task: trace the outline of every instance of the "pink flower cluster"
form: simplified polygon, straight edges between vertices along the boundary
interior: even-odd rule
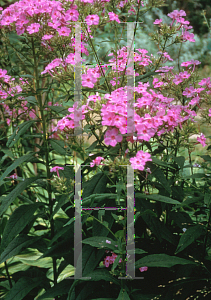
[[[205,142],[206,142],[206,138],[205,138],[204,134],[201,133],[200,137],[197,137],[197,141],[202,144],[203,147],[207,146]]]
[[[133,169],[137,169],[143,171],[146,163],[148,161],[152,161],[151,156],[150,154],[141,150],[142,151],[138,151],[135,157],[131,158],[130,159],[131,165]]]
[[[82,105],[80,109],[78,106],[78,102],[75,102],[72,108],[68,108],[68,111],[72,113],[64,117],[60,120],[58,121],[57,126],[53,129],[56,131],[63,131],[71,129],[73,129],[76,127],[80,126],[80,125],[79,121],[85,119],[85,113],[89,112],[88,111],[87,108],[91,110],[93,110],[87,105]]]
[[[112,255],[113,256],[106,256],[104,259],[103,264],[108,268],[110,264],[113,264],[117,256],[117,254],[115,254],[115,253],[111,251]],[[122,260],[120,257],[119,263],[123,262],[122,261]],[[107,250],[106,252],[108,253],[109,251]]]
[[[142,267],[139,268],[140,272],[143,272],[148,270],[148,267],[146,266]]]
[[[126,137],[127,141],[132,143],[139,142],[148,141],[156,135],[160,136],[170,131],[173,132],[174,128],[178,126],[182,127],[182,123],[196,115],[195,111],[191,111],[190,106],[199,105],[202,97],[201,92],[204,90],[207,94],[211,94],[211,85],[210,78],[205,78],[198,84],[207,87],[198,89],[191,86],[183,91],[183,95],[187,97],[188,104],[185,106],[171,104],[177,99],[164,96],[162,92],[164,89],[190,80],[196,65],[201,62],[192,60],[181,64],[186,70],[174,75],[172,71],[173,67],[164,66],[157,70],[158,74],[162,78],[154,78],[153,83],[154,89],[149,89],[149,83],[145,83],[139,82],[138,87],[134,88],[136,94],[134,106],[134,121],[135,125],[133,130],[134,136]],[[22,0],[11,5],[3,11],[0,17],[0,28],[7,25],[10,30],[16,29],[18,34],[22,34],[25,32],[29,34],[34,34],[42,40],[42,45],[52,51],[51,42],[59,38],[62,42],[74,32],[74,26],[72,21],[77,21],[79,17],[78,6],[73,2],[68,8],[65,2],[36,0],[32,3],[25,0]],[[111,93],[104,95],[104,104],[101,104],[101,111],[102,125],[108,127],[104,137],[105,143],[114,147],[118,143],[122,142],[124,134],[128,133],[127,127],[128,121],[131,116],[127,114],[127,87],[120,87]],[[93,109],[88,106],[90,101],[94,102],[101,99],[98,94],[89,97],[86,105],[83,105],[80,110],[75,103],[73,108],[68,108],[71,113],[58,122],[55,131],[65,131],[79,126],[79,121],[85,119],[85,115]],[[64,58],[56,58],[48,64],[42,74],[48,73],[53,77],[55,73],[60,77],[60,71],[68,73],[68,64],[75,65],[75,53],[70,53]],[[183,17],[187,14],[182,10],[179,11],[175,10],[167,15],[172,19],[171,28],[175,20],[178,25],[177,31],[182,29],[182,35],[183,41],[189,41],[194,42],[194,34],[187,31],[193,28]],[[115,56],[109,61],[113,71],[117,71],[119,79],[126,66],[127,58],[127,48],[124,47],[116,53],[117,57],[112,53],[108,56]],[[82,75],[82,86],[92,88],[93,89],[101,75],[99,65],[94,68],[90,69],[86,68],[86,73]],[[139,53],[135,52],[134,61],[141,73],[143,72],[145,67],[152,63],[146,49],[136,49]],[[22,91],[21,85],[11,86],[6,93],[1,84],[0,97],[5,100],[8,95],[14,96],[14,93],[18,93]],[[101,16],[95,14],[84,17],[90,33],[90,26],[100,24],[101,20]],[[134,168],[142,170],[147,157],[141,158],[142,154],[137,154],[131,162]],[[0,77],[7,83],[12,80],[7,74],[7,70],[0,70]],[[120,22],[118,16],[113,12],[108,12],[109,20],[112,21]],[[166,51],[162,54],[162,63],[173,60]],[[87,37],[82,34],[82,40],[81,47],[82,53],[89,54],[87,50],[84,46],[84,41]],[[85,5],[89,4],[94,5],[94,0],[81,0]],[[68,45],[75,51],[75,40],[72,35],[72,42]],[[162,26],[162,19],[158,19],[153,23]],[[110,82],[113,86],[117,84],[114,77]],[[102,6],[106,5],[109,0],[103,0]],[[123,1],[119,7],[123,7],[127,2]],[[134,72],[134,69],[128,70],[128,72]],[[108,66],[104,65],[103,70]],[[135,76],[140,75],[135,72]],[[193,65],[192,70],[189,66]]]
[[[172,19],[173,19],[171,24],[170,27],[170,28],[172,27],[175,20],[176,20],[176,25],[179,24],[179,25],[176,29],[178,32],[182,27],[182,33],[181,37],[182,37],[184,42],[186,41],[195,42],[194,35],[194,34],[187,31],[193,28],[192,26],[187,26],[191,23],[183,18],[186,14],[184,10],[179,10],[181,11],[175,10],[174,11],[166,15]],[[162,19],[156,19],[153,24],[157,25],[160,27],[161,27],[162,21]]]
[[[90,167],[94,167],[96,164],[96,166],[100,165],[102,160],[104,160],[104,158],[99,156],[97,157],[90,163]]]

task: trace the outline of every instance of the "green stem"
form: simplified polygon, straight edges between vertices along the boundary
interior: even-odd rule
[[[9,274],[8,267],[6,261],[4,263],[7,276],[9,283],[11,289],[12,287],[12,282]]]
[[[85,27],[87,34],[89,38],[89,41],[94,52],[95,58],[98,63],[98,64],[100,68],[101,74],[105,79],[106,84],[108,88],[110,95],[111,93],[111,89],[109,85],[108,86],[108,82],[103,71],[98,57],[94,47],[88,31],[87,28],[86,24]],[[81,21],[85,23],[82,19],[81,17]]]
[[[128,55],[126,64],[125,68],[123,72],[122,79],[120,86],[122,87],[122,84],[124,80],[125,73],[127,68],[128,60],[130,56],[131,49],[134,44],[135,37],[137,28],[137,24],[138,20],[140,7],[141,3],[141,1],[139,1],[137,15],[136,14],[136,19],[135,23],[136,21],[134,33],[133,40],[131,44],[131,47],[129,51],[129,55]]]
[[[181,52],[182,46],[183,43],[181,42],[178,55],[178,69],[180,73],[180,60],[179,62]]]
[[[115,238],[116,240],[116,237],[114,233],[113,234],[112,230],[108,229],[110,228],[106,226],[105,225],[103,222],[96,218],[94,216],[87,212],[83,211],[83,213],[87,214],[94,219],[104,226],[107,227],[105,228],[109,230],[109,231]]]
[[[49,204],[49,208],[50,216],[52,215],[53,211],[53,204],[51,187],[50,180],[51,176],[50,172],[49,159],[49,149],[48,140],[46,136],[47,135],[46,124],[45,116],[44,111],[41,94],[40,92],[37,96],[37,100],[39,104],[41,116],[41,120],[43,128],[43,140],[45,151],[45,163],[47,174],[47,188]],[[32,36],[32,46],[34,61],[36,84],[36,88],[38,91],[39,87],[39,83],[38,68],[36,57],[34,42]],[[57,276],[56,263],[56,259],[57,258],[53,257],[53,265],[54,283],[54,287],[57,283]],[[53,239],[54,235],[54,221],[52,217],[50,220],[51,240]],[[58,297],[55,297],[55,300],[58,300]]]
[[[207,224],[207,229],[205,238],[204,243],[204,247],[202,260],[204,261],[204,260],[206,253],[206,248],[207,242],[209,231],[210,230],[208,230],[210,225],[211,219],[211,206],[210,204],[209,214],[209,218]]]

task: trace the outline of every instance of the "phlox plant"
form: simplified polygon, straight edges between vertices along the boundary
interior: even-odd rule
[[[167,15],[171,20],[170,26],[161,19],[155,19],[151,39],[156,43],[159,50],[156,57],[143,48],[118,47],[118,27],[123,19],[124,27],[129,17],[135,21],[134,38],[142,15],[153,8],[165,5],[164,0],[135,1],[101,0],[61,1],[41,0],[29,1],[21,0],[0,11],[0,27],[5,48],[12,57],[7,69],[0,69],[1,129],[7,139],[2,148],[0,186],[1,243],[0,247],[1,295],[5,299],[143,299],[188,299],[199,294],[209,295],[211,290],[210,239],[210,203],[209,155],[201,155],[204,173],[194,174],[191,156],[195,144],[199,143],[204,147],[208,146],[207,137],[197,129],[195,118],[201,110],[208,122],[211,114],[210,108],[211,78],[199,78],[198,71],[201,61],[193,60],[180,62],[178,69],[164,64],[173,60],[167,50],[171,45],[196,42],[191,27],[184,10],[175,10]],[[134,171],[135,274],[136,278],[127,277],[126,268],[133,257],[127,253],[127,211],[128,166]],[[75,198],[78,183],[75,176],[81,170],[81,204],[83,208],[81,213],[83,250],[81,255],[82,279],[74,278],[77,268],[73,262],[78,246],[74,244]],[[101,28],[108,24],[115,34],[115,46],[108,55],[108,63],[100,60],[94,46],[94,38],[97,27]],[[93,66],[82,66],[81,83],[82,100],[76,94],[79,62],[87,60],[78,56],[77,47],[81,48],[81,53],[88,57],[87,42],[93,51],[97,64]],[[188,178],[182,175],[186,158],[179,154],[181,148],[187,149],[191,174]],[[84,136],[76,133],[79,127],[88,139],[94,137],[95,141],[91,145],[86,142]],[[127,86],[127,76],[135,76],[134,88]],[[81,46],[76,37],[76,29],[81,23]],[[134,53],[133,69],[128,66],[132,49]],[[132,89],[132,108],[127,105],[130,88]],[[130,112],[133,112],[133,129],[129,128]],[[189,138],[198,132],[197,142],[190,142]],[[111,250],[112,256],[105,256]]]

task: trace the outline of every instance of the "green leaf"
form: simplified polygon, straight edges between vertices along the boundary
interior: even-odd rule
[[[195,174],[187,176],[185,176],[183,177],[187,179],[190,178],[194,179],[199,178],[203,178],[207,176],[203,173],[195,173]]]
[[[86,277],[91,277],[91,279],[82,278],[79,280],[88,281],[86,280],[92,281],[96,281],[103,280],[115,283],[117,285],[121,285],[121,282],[110,274],[108,270],[104,269],[98,269],[96,270],[95,270],[87,274],[86,273]]]
[[[70,231],[70,225],[68,228],[67,225],[69,225],[74,222],[74,218],[76,217],[71,218],[66,224],[65,224],[63,228],[58,231],[51,240],[49,244],[49,248],[59,237],[63,236],[64,237],[66,236],[68,231]]]
[[[37,298],[37,300],[42,300],[46,299],[51,298],[51,299],[57,297],[55,296],[60,296],[67,293],[70,289],[71,281],[67,280],[64,280],[60,282],[59,283],[48,290],[42,295]]]
[[[69,225],[74,222],[75,217],[71,218],[64,226],[65,227]]]
[[[0,207],[0,216],[6,211],[11,203],[15,200],[17,196],[25,190],[32,182],[36,181],[39,177],[39,176],[35,177],[29,178],[24,179],[24,181],[19,183],[16,187],[16,188],[11,191],[6,197],[0,197],[0,201],[2,201],[2,203]]]
[[[9,219],[5,227],[2,238],[0,249],[0,254],[4,250],[13,239],[22,231],[31,220],[31,219],[38,207],[45,204],[43,203],[33,203],[35,204],[23,205],[19,206],[13,213]]]
[[[5,298],[5,300],[21,300],[28,295],[29,292],[36,287],[42,284],[43,282],[43,278],[37,278],[21,277],[8,293]]]
[[[34,249],[29,248],[24,251],[24,254],[20,254],[15,256],[19,261],[28,266],[35,266],[41,268],[48,268],[46,269],[52,268],[52,258],[48,257],[40,259],[39,259],[42,255],[43,254],[36,249]]]
[[[171,188],[169,184],[164,175],[164,174],[160,168],[156,167],[155,167],[153,171],[153,168],[150,168],[152,172],[153,176],[157,177],[156,178],[162,185],[168,193],[170,196],[171,192]]]
[[[85,245],[83,245],[82,266],[82,273],[84,277],[88,275],[87,274],[94,270],[98,265],[105,253],[105,249],[103,249],[97,250],[97,254],[95,251],[94,252],[92,246],[91,246],[87,244]],[[80,257],[79,258],[80,260]]]
[[[151,267],[165,267],[169,268],[175,265],[179,264],[183,265],[190,264],[197,264],[194,262],[189,260],[174,256],[172,256],[165,254],[151,254],[153,255],[148,255],[142,258],[135,263],[136,269],[144,266]]]
[[[34,154],[32,153],[29,154],[27,154],[19,158],[12,163],[6,170],[2,175],[0,178],[0,187],[3,184],[5,183],[1,181],[16,168],[22,163],[26,161],[28,162],[30,160],[34,158]]]
[[[196,225],[192,227],[189,227],[182,235],[179,241],[179,243],[175,252],[175,254],[176,254],[182,251],[191,244],[198,238],[203,234],[207,233],[204,227],[205,226],[200,225]]]
[[[204,199],[204,203],[208,206],[206,207],[209,207],[211,203],[211,194],[205,193]]]
[[[124,182],[121,180],[117,182],[116,187],[117,193],[117,197],[118,205],[120,205],[121,192],[124,190],[125,186]]]
[[[147,252],[141,249],[137,248],[136,250],[135,248],[135,253],[138,254],[142,254],[147,253]]]
[[[53,111],[57,113],[57,114],[61,114],[65,115],[65,116],[69,114],[69,112],[65,107],[57,106],[46,106],[49,108]]]
[[[65,278],[74,276],[75,272],[75,270],[74,266],[71,265],[67,265],[65,269],[60,273],[57,279],[57,282],[60,282],[64,280]],[[47,278],[53,280],[54,276],[54,273],[53,268],[51,268],[47,271],[46,276]]]
[[[135,197],[139,198],[143,198],[146,199],[144,198],[150,199],[156,201],[158,201],[171,204],[175,204],[180,205],[181,203],[179,201],[171,199],[171,198],[164,196],[156,194],[148,195],[143,194],[139,193],[137,193],[136,192]]]
[[[110,69],[109,67],[107,71],[106,71],[104,76],[100,79],[100,83],[98,84],[103,85],[107,76],[112,70],[111,66]]]
[[[41,238],[39,237],[31,237],[27,235],[21,234],[10,242],[9,244],[3,252],[0,257],[0,264],[4,262],[8,259],[18,254],[19,254],[22,249],[27,247],[31,244],[35,242]]]
[[[130,297],[129,297],[127,292],[122,289],[121,290],[118,296],[117,300],[130,300]]]
[[[82,243],[87,244],[93,246],[91,247],[104,248],[104,247],[114,250],[118,248],[114,246],[118,243],[110,238],[98,236],[93,236],[95,237],[92,237],[82,240]],[[106,243],[106,240],[110,241],[112,243]]]
[[[68,196],[70,195],[66,194],[61,194],[63,195],[56,196],[56,199],[58,202],[52,213],[50,217],[50,221],[53,217],[59,210],[63,205],[69,201],[69,197]]]
[[[82,183],[83,194],[82,195],[83,199],[93,194],[96,194],[105,193],[106,189],[106,185],[108,180],[107,176],[102,172],[99,172],[91,178],[91,180]]]
[[[119,261],[121,257],[122,256],[118,255],[115,260],[112,266],[111,272],[112,270],[113,272],[119,263]]]
[[[9,148],[13,147],[16,142],[18,141],[21,136],[22,135],[30,128],[35,121],[33,120],[29,120],[25,122],[20,125],[16,128],[15,129],[13,133],[8,140],[6,146]]]
[[[164,239],[168,241],[172,244],[177,245],[177,242],[174,236],[166,226],[156,217],[149,215],[142,215],[143,220],[144,220],[151,231],[153,232],[160,242]]]
[[[96,298],[93,300],[115,300],[115,298]]]
[[[116,199],[117,195],[115,194],[109,193],[106,193],[102,194],[94,194],[87,197],[82,200],[83,207],[84,206],[92,206],[95,204],[93,203],[98,203],[100,201],[104,199],[108,200],[109,199]]]
[[[211,156],[209,155],[201,155],[200,157],[202,158],[206,161],[211,161]]]
[[[64,141],[60,140],[58,140],[50,139],[50,143],[53,149],[58,153],[62,155],[67,155],[67,149],[63,147],[67,146],[66,145]]]
[[[185,162],[185,157],[183,156],[176,157],[172,155],[172,156],[174,160],[179,166],[182,170]]]
[[[152,156],[151,159],[152,157],[152,162],[156,164],[161,166],[166,167],[173,169],[176,169],[170,165],[172,164],[169,164],[160,160],[155,157]]]
[[[36,98],[33,96],[29,96],[24,99],[26,99],[28,103],[35,105],[38,105]]]

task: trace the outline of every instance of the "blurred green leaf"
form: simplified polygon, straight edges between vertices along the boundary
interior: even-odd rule
[[[148,255],[138,260],[135,265],[136,265],[136,269],[144,266],[151,267],[165,267],[169,268],[175,265],[179,264],[183,265],[190,264],[197,264],[194,262],[189,260],[174,256],[166,255],[168,254],[151,254],[153,255]]]
[[[5,145],[9,148],[13,147],[15,144],[19,139],[32,125],[35,121],[36,120],[30,120],[26,121],[20,125],[16,128],[15,128],[13,133],[8,140],[7,144]]]
[[[13,239],[22,231],[31,220],[32,217],[37,209],[42,205],[44,205],[44,203],[33,203],[35,204],[23,205],[19,206],[13,213],[10,217],[8,221],[4,230],[1,242],[0,250],[0,254],[4,250]]]
[[[2,203],[0,207],[0,216],[7,210],[10,204],[14,201],[17,196],[21,193],[33,182],[37,180],[39,176],[35,177],[29,178],[24,179],[24,182],[20,182],[16,187],[16,188],[11,191],[6,197],[0,197],[0,201],[2,201]]]
[[[27,247],[31,244],[39,240],[41,238],[39,237],[32,237],[27,235],[21,234],[11,241],[4,251],[3,252],[0,257],[0,264],[10,258],[18,254],[19,254],[22,249]]]
[[[31,290],[40,285],[43,283],[43,278],[35,278],[21,277],[8,293],[5,298],[5,300],[21,300],[25,298]]]
[[[206,233],[204,226],[200,225],[196,225],[191,227],[190,227],[184,232],[180,238],[179,243],[175,252],[175,254],[176,254],[182,251],[191,244],[198,238],[202,235]]]

